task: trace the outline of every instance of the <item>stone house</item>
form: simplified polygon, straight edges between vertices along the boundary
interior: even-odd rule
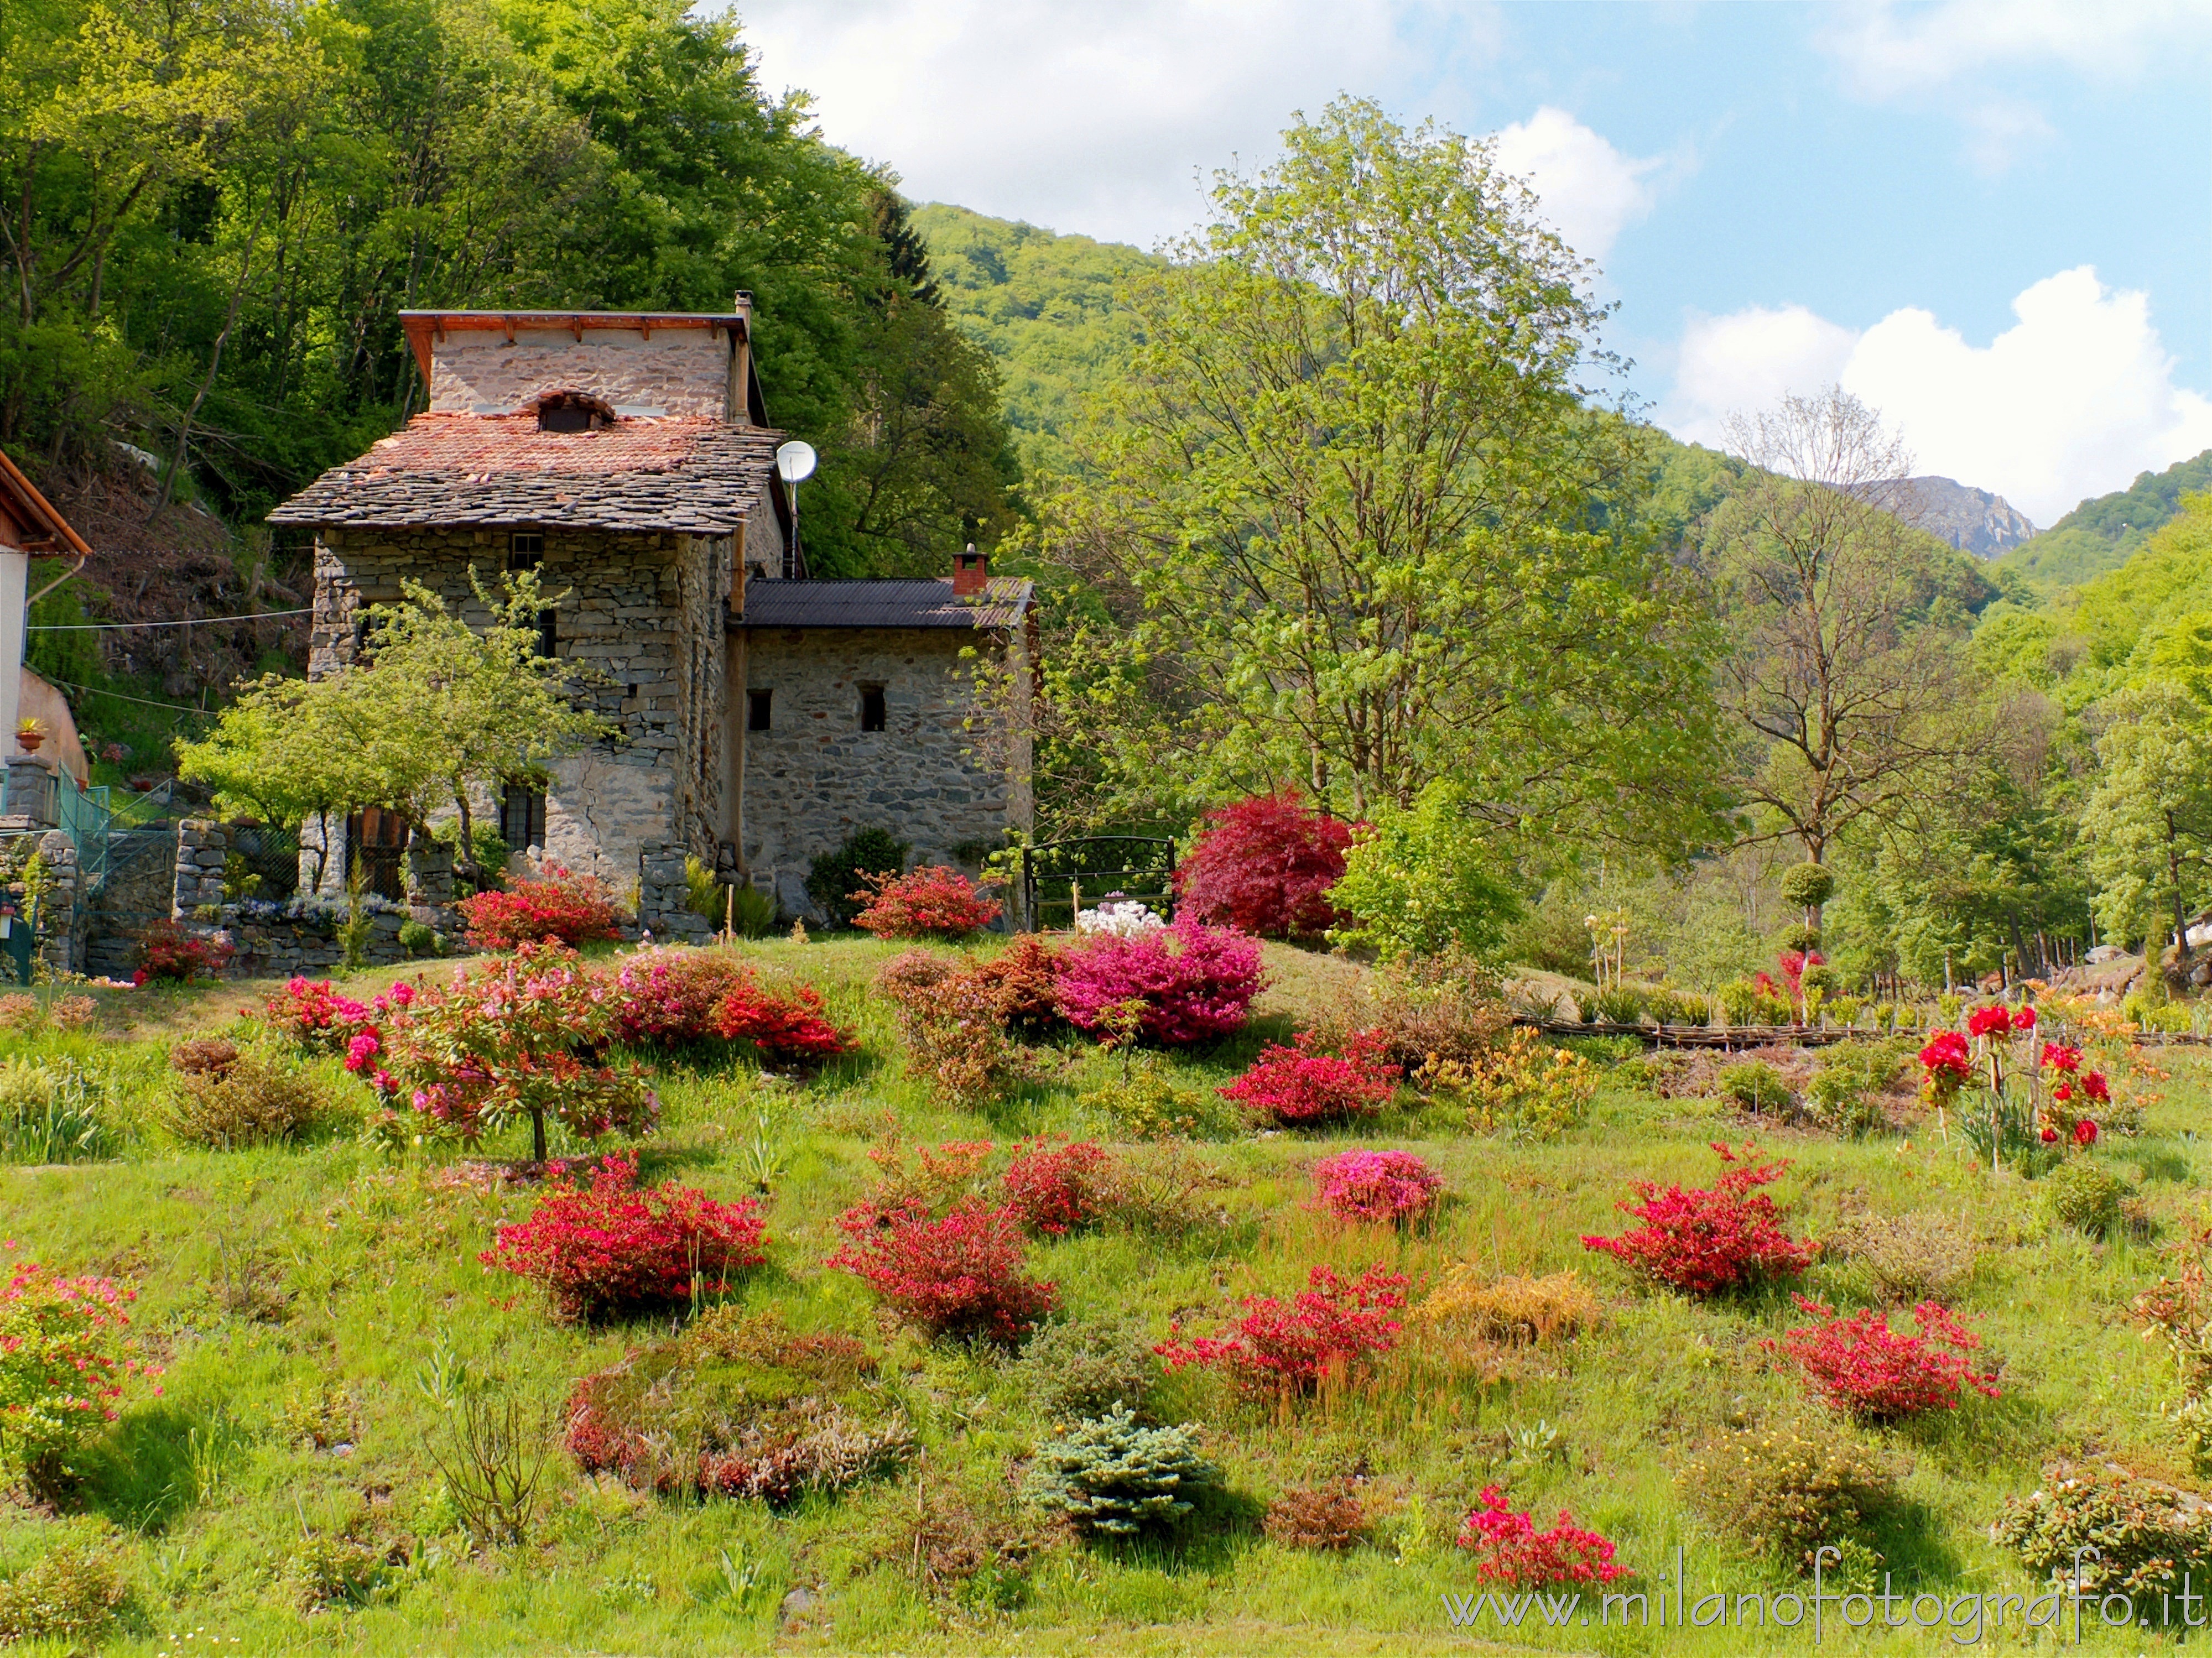
[[[559,762],[542,794],[515,786],[484,805],[511,845],[636,890],[641,921],[664,934],[705,930],[683,907],[687,854],[775,894],[789,913],[809,913],[803,883],[811,859],[862,827],[883,827],[914,846],[916,859],[968,865],[1030,823],[1028,701],[1002,689],[1028,683],[1034,659],[1029,583],[994,577],[971,549],[935,580],[808,580],[790,495],[773,465],[783,434],[769,426],[752,355],[750,301],[722,314],[406,312],[404,324],[428,387],[428,410],[352,463],[331,470],[269,516],[316,533],[311,677],[357,659],[370,604],[398,599],[404,577],[422,581],[463,615],[477,610],[469,577],[532,566],[557,601],[544,616],[544,648],[596,671],[591,695],[620,735]],[[341,884],[356,865],[392,890],[406,828],[366,802],[324,861],[325,884]]]

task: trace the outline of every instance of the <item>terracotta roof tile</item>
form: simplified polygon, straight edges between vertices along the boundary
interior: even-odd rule
[[[765,489],[781,432],[699,418],[618,418],[610,425],[583,433],[539,431],[535,413],[504,416],[424,414],[350,464],[332,469],[268,515],[271,524],[391,528],[520,525],[727,534],[741,523]]]

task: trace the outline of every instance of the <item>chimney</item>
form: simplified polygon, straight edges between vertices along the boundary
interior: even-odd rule
[[[978,552],[973,543],[968,544],[964,551],[956,555],[952,584],[953,593],[956,598],[964,598],[981,594],[985,590],[988,580],[988,556]]]

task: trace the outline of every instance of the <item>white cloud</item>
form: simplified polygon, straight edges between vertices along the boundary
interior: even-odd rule
[[[1407,62],[1402,15],[1420,0],[745,0],[739,15],[769,88],[804,88],[815,94],[823,131],[837,144],[896,166],[909,195],[1146,246],[1195,226],[1202,216],[1200,169],[1266,158],[1296,109],[1314,114],[1342,88],[1391,85]]]
[[[2056,65],[2101,76],[2137,72],[2157,53],[2212,41],[2212,0],[2106,0],[2103,4],[2081,0],[1942,0],[1942,3],[1906,9],[1883,0],[1844,13],[1847,21],[1827,27],[1818,36],[1820,45],[1843,64],[1859,91],[1875,96],[1942,87],[1959,78],[1990,69]]]
[[[1529,180],[1540,199],[1542,213],[1571,247],[1583,257],[1602,262],[1623,228],[1649,215],[1656,197],[1652,176],[1666,164],[1663,157],[1632,158],[1563,110],[1547,106],[1540,108],[1528,121],[1510,125],[1496,135],[1496,160],[1500,167]]]
[[[2126,486],[2139,471],[2160,469],[2212,446],[2212,398],[2177,385],[2142,292],[2107,289],[2087,265],[2037,282],[2014,301],[2016,325],[1978,347],[1919,307],[1899,309],[1856,334],[1802,309],[1751,310],[1693,322],[1683,334],[1674,387],[1657,411],[1661,423],[1683,438],[1715,443],[1726,413],[1769,405],[1783,392],[1808,393],[1838,382],[1879,410],[1915,453],[1918,469],[1997,492],[2040,525],[2051,523],[2084,498]]]

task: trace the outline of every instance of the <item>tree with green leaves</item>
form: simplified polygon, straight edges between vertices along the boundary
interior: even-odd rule
[[[2185,937],[2190,919],[2208,888],[2207,859],[2212,858],[2212,711],[2178,678],[2156,677],[2129,683],[2101,701],[2096,711],[2098,771],[2081,814],[2081,827],[2097,890],[2095,903],[2100,924],[2113,940],[2143,940],[2147,956],[2157,957],[2157,939],[2170,921],[2179,972],[2185,975],[2191,953]]]
[[[1127,661],[1164,702],[1173,742],[1113,756],[1136,791],[1156,790],[1165,770],[1189,799],[1295,785],[1348,817],[1413,802],[1440,776],[1462,786],[1468,830],[1544,847],[1598,832],[1674,845],[1705,824],[1711,740],[1700,607],[1656,547],[1622,522],[1598,522],[1595,499],[1629,467],[1636,433],[1583,407],[1583,380],[1606,367],[1586,265],[1539,223],[1527,189],[1493,166],[1490,147],[1432,125],[1402,128],[1370,102],[1344,99],[1285,133],[1283,159],[1256,174],[1219,177],[1207,227],[1131,294],[1142,336],[1084,441],[1089,472],[1056,507],[1055,555],[1092,580],[1127,620]]]

